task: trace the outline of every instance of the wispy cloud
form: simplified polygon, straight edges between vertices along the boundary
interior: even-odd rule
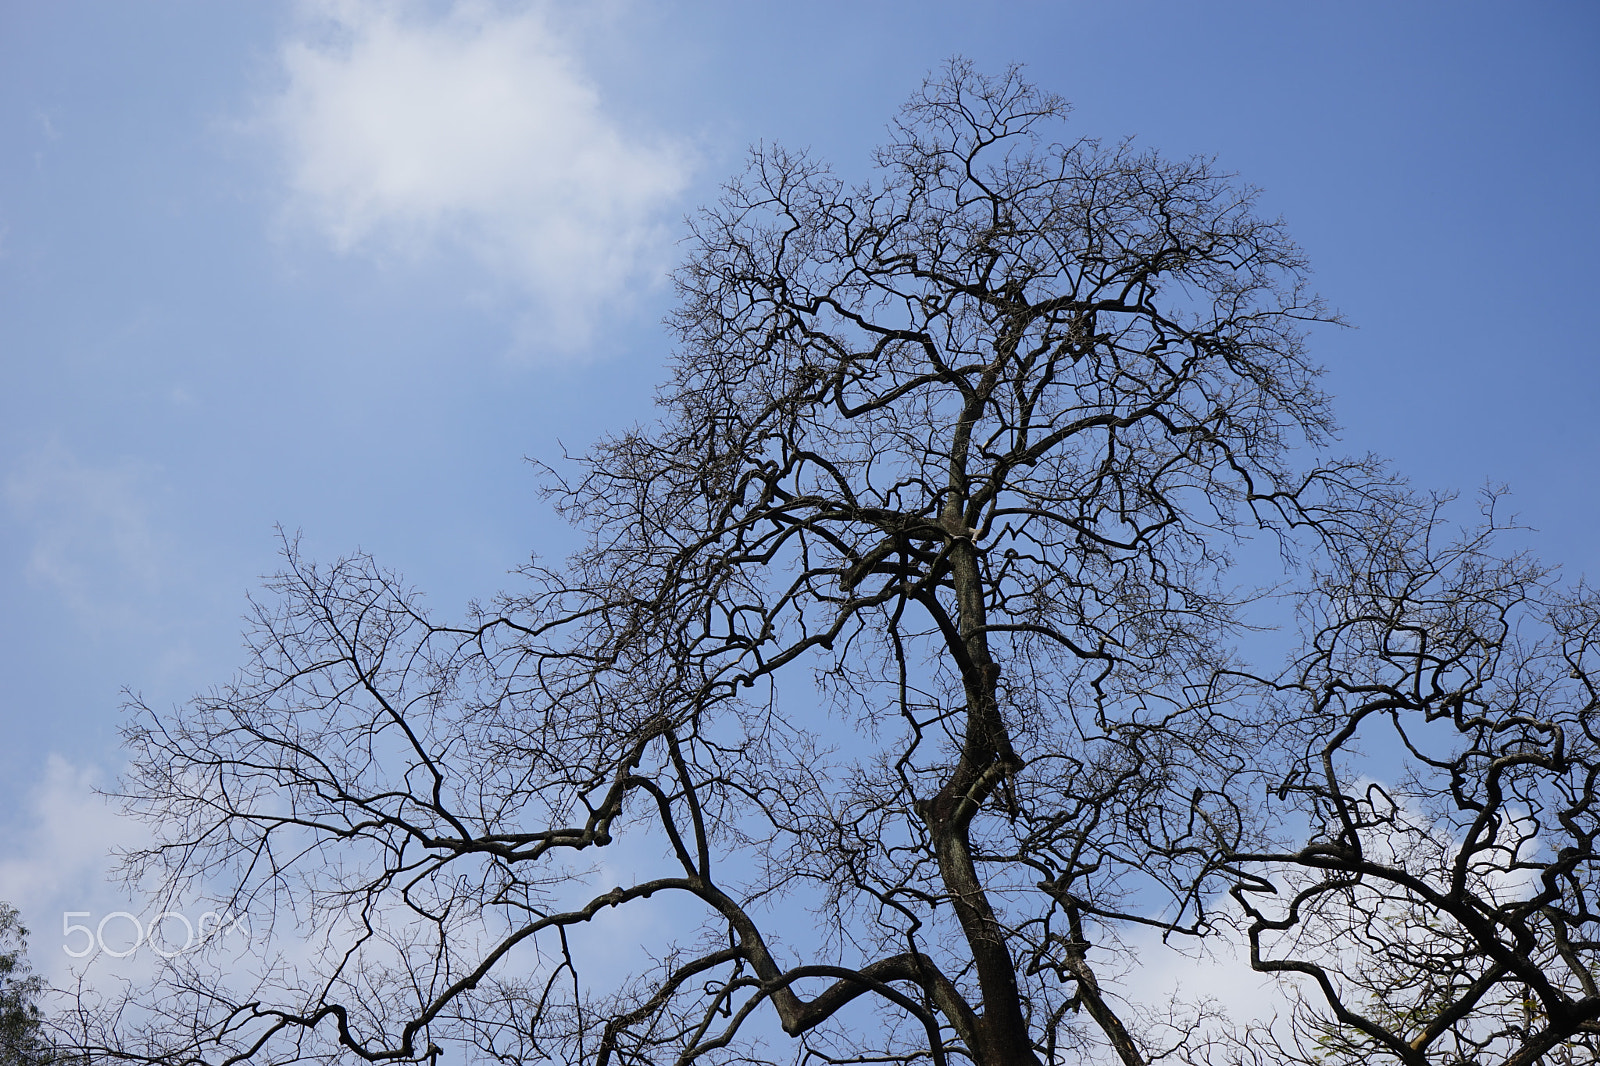
[[[33,932],[31,955],[36,968],[57,986],[69,986],[73,957],[62,949],[62,912],[90,913],[95,919],[129,905],[129,896],[108,879],[113,849],[119,846],[136,846],[148,839],[144,826],[121,814],[112,803],[94,791],[104,781],[101,773],[92,766],[77,765],[58,755],[50,755],[39,779],[32,783],[16,822],[0,862],[0,899],[17,905]]]
[[[0,493],[13,517],[32,531],[32,543],[26,566],[30,577],[54,587],[83,622],[93,627],[123,625],[139,620],[140,608],[161,590],[164,553],[151,518],[148,502],[152,472],[143,464],[127,460],[105,466],[86,464],[57,442],[30,453],[8,471]]]
[[[462,2],[437,15],[412,4],[382,4],[367,0],[321,0],[308,5],[296,35],[281,50],[286,87],[268,106],[268,116],[286,155],[292,215],[308,220],[339,249],[420,256],[439,249],[466,250],[498,279],[529,300],[558,350],[572,351],[584,343],[598,314],[626,302],[626,291],[664,266],[669,231],[664,214],[687,183],[688,152],[676,141],[627,134],[585,74],[574,46],[554,28],[543,7]]]

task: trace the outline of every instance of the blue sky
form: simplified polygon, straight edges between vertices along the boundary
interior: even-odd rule
[[[59,973],[57,913],[102,905],[102,853],[124,831],[87,794],[116,777],[119,689],[170,704],[225,678],[237,664],[245,595],[274,564],[274,525],[300,531],[315,557],[364,548],[411,578],[443,612],[494,593],[531,551],[559,558],[567,535],[541,502],[525,455],[553,458],[609,429],[652,417],[651,392],[671,348],[660,322],[683,215],[710,199],[756,140],[808,147],[856,177],[894,110],[927,71],[958,52],[990,71],[1020,61],[1034,81],[1074,101],[1079,133],[1216,158],[1254,185],[1309,252],[1319,291],[1357,327],[1315,337],[1352,451],[1385,453],[1422,486],[1467,491],[1504,481],[1545,558],[1598,576],[1600,360],[1590,314],[1600,279],[1600,6],[1588,2],[1466,3],[695,3],[223,4],[175,1],[0,3],[0,722],[0,896],[22,904],[42,966]]]

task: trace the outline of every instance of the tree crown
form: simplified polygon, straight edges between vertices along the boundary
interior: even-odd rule
[[[1521,1062],[1592,1039],[1600,1005],[1590,967],[1595,767],[1589,642],[1600,611],[1523,560],[1495,560],[1486,532],[1451,541],[1435,510],[1371,460],[1327,460],[1331,417],[1305,349],[1305,328],[1333,318],[1306,288],[1302,253],[1214,163],[1056,137],[1066,106],[1010,73],[989,79],[957,61],[912,98],[876,155],[873,182],[849,187],[808,156],[767,147],[693,225],[673,327],[679,342],[657,425],[603,439],[551,493],[589,539],[563,570],[528,569],[529,586],[459,626],[433,622],[399,581],[360,556],[320,569],[297,556],[256,615],[249,668],[235,683],[172,714],[142,712],[128,731],[137,769],[127,791],[162,833],[134,868],[222,885],[230,907],[306,921],[319,939],[310,959],[282,957],[258,986],[234,988],[186,960],[169,972],[143,1055],[196,1061],[421,1060],[460,1040],[507,1061],[767,1061],[779,1040],[802,1062],[1207,1061],[1222,1048],[1430,1063],[1473,1046]],[[1138,929],[1198,938],[1242,928],[1257,969],[1303,975],[1321,998],[1291,1025],[1225,1032],[1195,1015],[1129,1008],[1119,962]],[[699,925],[606,989],[586,983],[608,914],[657,898]],[[1275,581],[1299,580],[1303,648],[1282,668],[1251,664],[1239,649]],[[1350,753],[1384,721],[1402,738],[1402,777],[1380,788]],[[1286,562],[1268,580],[1234,560],[1263,540]]]

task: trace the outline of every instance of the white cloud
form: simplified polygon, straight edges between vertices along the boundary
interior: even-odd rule
[[[76,966],[63,944],[62,913],[88,913],[91,926],[106,914],[132,907],[129,895],[108,879],[113,848],[136,845],[148,839],[144,826],[120,814],[112,803],[93,791],[103,780],[96,768],[75,765],[59,755],[50,755],[40,778],[31,787],[24,805],[0,861],[0,899],[16,904],[32,932],[29,955],[35,968],[60,988],[71,985]]]
[[[149,826],[120,810],[120,802],[95,791],[108,785],[109,776],[99,768],[52,754],[12,815],[14,822],[0,838],[0,899],[17,907],[28,930],[28,962],[60,995],[44,1002],[51,1012],[70,1007],[78,990],[115,999],[129,983],[149,981],[169,958],[201,945],[209,934],[212,946],[228,953],[229,973],[254,973],[250,966],[266,945],[252,943],[250,922],[232,912],[220,913],[200,898],[156,897],[124,882],[118,867],[118,851],[148,847],[153,841]]]
[[[1153,929],[1134,930],[1127,941],[1134,958],[1122,986],[1130,1003],[1143,1005],[1143,1012],[1130,1011],[1129,1018],[1137,1019],[1143,1032],[1155,1045],[1174,1045],[1186,1031],[1197,1048],[1207,1040],[1225,1041],[1224,1034],[1242,1032],[1248,1025],[1271,1026],[1276,1019],[1287,1018],[1294,1005],[1293,978],[1281,979],[1252,970],[1247,940],[1241,933],[1224,925],[1217,928],[1203,944],[1194,944],[1177,937],[1167,942]],[[1190,1024],[1172,1027],[1180,1019]],[[1227,904],[1220,899],[1213,902],[1226,908]]]
[[[581,69],[571,44],[555,30],[542,7],[463,2],[436,16],[409,4],[382,4],[368,0],[323,0],[309,5],[299,35],[281,51],[287,86],[268,111],[287,155],[292,213],[309,220],[340,250],[420,256],[439,249],[465,249],[497,278],[528,297],[558,351],[581,346],[598,312],[625,302],[628,287],[664,267],[668,233],[663,214],[687,183],[687,152],[671,140],[634,138],[623,131]]]

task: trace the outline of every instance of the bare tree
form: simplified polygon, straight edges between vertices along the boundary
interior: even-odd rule
[[[604,440],[551,490],[588,547],[460,626],[431,621],[405,586],[362,556],[319,569],[295,553],[256,616],[249,668],[231,685],[168,714],[141,709],[128,733],[136,768],[126,792],[160,835],[131,865],[170,892],[209,887],[281,950],[246,986],[193,955],[177,960],[118,1041],[86,1033],[102,1052],[168,1062],[419,1061],[468,1044],[502,1062],[1144,1063],[1264,1056],[1455,1063],[1502,1052],[1529,1064],[1594,1033],[1592,603],[1521,562],[1494,563],[1481,542],[1439,549],[1440,519],[1372,461],[1326,459],[1330,419],[1301,332],[1329,315],[1304,286],[1301,253],[1209,160],[1172,161],[1129,145],[1052,141],[1067,108],[1010,74],[990,80],[955,62],[902,110],[869,184],[850,188],[809,156],[767,148],[694,225],[674,326],[680,341],[657,425]],[[1304,974],[1305,1012],[1237,1033],[1130,998],[1130,930],[1196,939],[1244,926],[1259,969]],[[1284,595],[1284,580],[1300,581],[1307,643],[1284,670],[1245,660]],[[1353,745],[1382,722],[1403,742],[1395,762],[1363,764]]]
[[[1587,588],[1565,589],[1529,559],[1491,555],[1492,507],[1484,530],[1444,543],[1434,515],[1371,524],[1366,547],[1321,570],[1318,593],[1307,600],[1305,652],[1272,685],[1271,706],[1302,735],[1277,796],[1305,817],[1308,830],[1295,847],[1236,854],[1233,861],[1258,874],[1233,890],[1249,921],[1252,962],[1262,971],[1307,974],[1317,1004],[1299,1018],[1303,1060],[1425,1064],[1593,1062],[1600,1057],[1600,998],[1596,985],[1596,788],[1600,781],[1596,687],[1600,604]]]

